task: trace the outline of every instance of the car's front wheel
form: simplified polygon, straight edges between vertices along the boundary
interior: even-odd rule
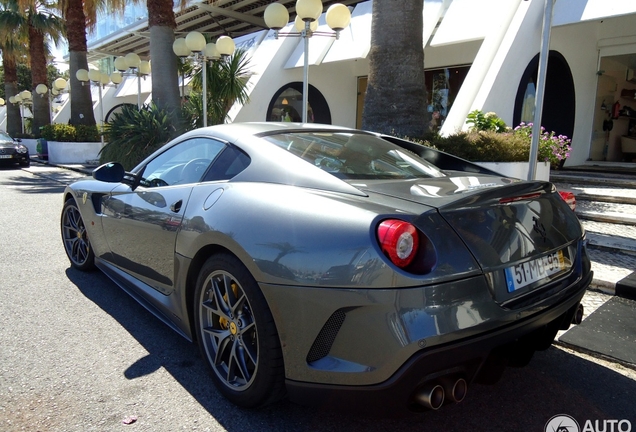
[[[94,256],[84,222],[76,203],[73,199],[68,199],[64,204],[61,219],[61,230],[62,238],[66,253],[73,267],[82,271],[88,271],[94,269]]]
[[[264,297],[253,277],[240,261],[233,256],[225,254],[212,256],[202,267],[197,282],[194,309],[196,333],[201,352],[211,370],[214,383],[221,393],[234,404],[244,407],[253,408],[276,402],[284,396],[284,371],[282,354],[279,340],[274,322]]]

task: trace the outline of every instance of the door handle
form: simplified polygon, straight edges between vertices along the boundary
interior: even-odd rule
[[[182,200],[178,200],[178,201],[174,203],[170,206],[170,210],[175,213],[177,213],[180,211],[182,204]]]

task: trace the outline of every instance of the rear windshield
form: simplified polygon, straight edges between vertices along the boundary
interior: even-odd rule
[[[339,178],[350,179],[403,179],[441,177],[445,176],[438,168],[413,153],[383,139],[370,135],[355,133],[312,132],[310,133],[288,133],[265,136],[262,138],[285,149],[312,164],[330,173]]]

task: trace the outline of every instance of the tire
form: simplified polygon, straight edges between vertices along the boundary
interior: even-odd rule
[[[22,167],[30,167],[30,160],[25,161],[21,162],[18,164]]]
[[[74,199],[69,199],[64,204],[61,217],[61,234],[65,250],[73,268],[82,271],[89,271],[95,269],[94,260],[94,255],[82,217]]]
[[[265,299],[253,277],[238,259],[231,255],[219,254],[208,259],[201,269],[196,286],[194,310],[196,334],[201,354],[210,370],[213,381],[218,390],[229,400],[236,405],[247,408],[256,408],[276,402],[285,395],[284,376],[284,366],[280,344],[274,321]]]

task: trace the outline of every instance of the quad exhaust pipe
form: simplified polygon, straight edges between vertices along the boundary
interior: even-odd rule
[[[468,384],[464,378],[450,377],[445,377],[439,380],[427,383],[415,392],[415,401],[420,405],[428,409],[436,410],[442,407],[445,401],[458,403],[464,400],[467,394]]]
[[[465,379],[461,378],[451,379],[453,378],[442,379],[442,384],[444,389],[446,398],[450,401],[457,403],[462,402],[465,398],[467,393],[468,385]]]
[[[415,401],[419,404],[428,409],[435,410],[439,409],[443,405],[445,397],[445,393],[443,388],[441,385],[433,383],[428,383],[415,392]]]

